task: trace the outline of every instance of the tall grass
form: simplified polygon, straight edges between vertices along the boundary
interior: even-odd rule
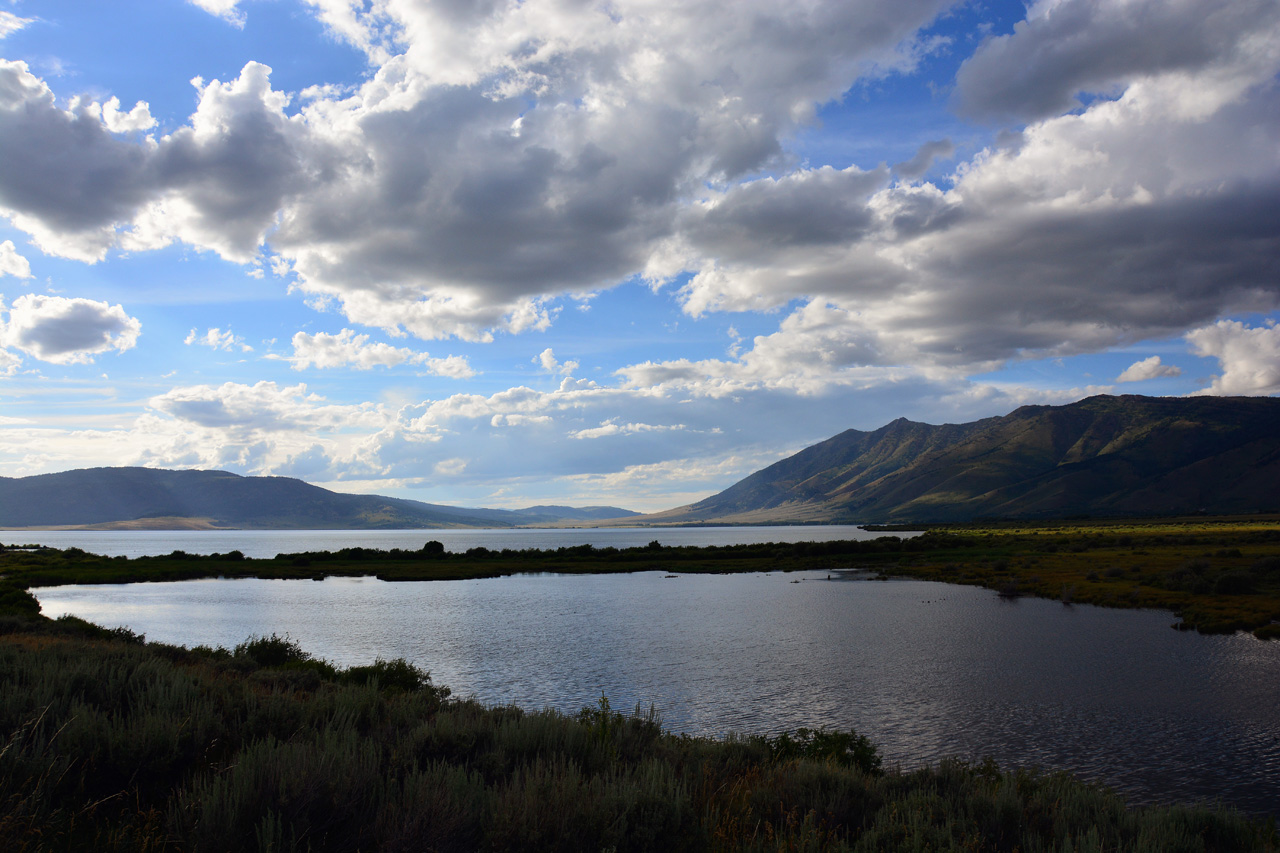
[[[722,850],[1275,850],[1276,830],[1222,809],[1199,807],[1128,808],[1117,795],[1062,774],[1041,774],[953,761],[908,772],[882,769],[873,745],[854,733],[803,730],[778,737],[697,738],[666,733],[653,713],[621,714],[603,701],[575,716],[459,701],[403,660],[344,670],[312,658],[285,637],[254,638],[233,649],[178,649],[70,621],[13,623],[0,639],[0,845],[5,850],[386,851],[557,850],[569,851]]]

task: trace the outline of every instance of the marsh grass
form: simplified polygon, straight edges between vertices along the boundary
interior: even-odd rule
[[[1190,806],[1128,808],[1116,794],[1069,777],[953,761],[908,771],[882,768],[873,744],[855,733],[807,729],[769,737],[698,738],[667,733],[652,709],[626,714],[613,710],[605,697],[575,716],[456,700],[413,665],[397,660],[344,670],[313,658],[286,637],[251,638],[234,649],[182,649],[71,620],[14,620],[0,640],[0,838],[6,851],[53,850],[341,851],[602,850],[1275,850],[1276,830],[1221,808]]]

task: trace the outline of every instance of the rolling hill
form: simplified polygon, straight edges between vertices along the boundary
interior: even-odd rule
[[[870,433],[851,429],[769,466],[720,493],[692,505],[636,519],[648,523],[837,523],[960,521],[983,517],[1019,518],[1257,512],[1280,509],[1280,398],[1260,398],[1097,396],[1064,406],[1025,406],[1007,415],[964,424],[931,425],[900,419]]]
[[[286,477],[244,477],[224,471],[170,470],[131,467],[115,467],[78,470],[19,478],[0,478],[0,527],[198,527],[262,529],[328,529],[498,527],[547,524],[559,521],[636,515],[630,511],[607,507],[538,507],[528,511],[459,508],[387,497],[338,493]]]

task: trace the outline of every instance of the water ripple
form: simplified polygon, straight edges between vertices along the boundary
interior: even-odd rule
[[[322,583],[251,580],[38,589],[46,614],[69,612],[106,625],[126,625],[166,643],[233,645],[251,634],[288,633],[309,650],[345,666],[381,657],[406,657],[431,670],[436,681],[489,702],[575,711],[607,694],[615,708],[655,705],[669,728],[692,733],[773,733],[802,726],[853,727],[875,740],[888,762],[911,766],[953,755],[976,760],[990,755],[1003,765],[1065,769],[1120,790],[1133,802],[1220,800],[1254,813],[1280,815],[1280,643],[1263,643],[1246,635],[1207,637],[1170,630],[1167,612],[1109,610],[1034,600],[1002,601],[989,591],[912,581],[852,582],[816,573],[664,577],[664,572],[629,575],[516,577],[493,580],[404,584],[333,578]]]

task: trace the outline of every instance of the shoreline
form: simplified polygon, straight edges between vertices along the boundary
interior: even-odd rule
[[[1269,520],[1224,524],[1135,522],[1135,527],[1087,526],[1073,520],[1055,528],[977,528],[932,530],[908,539],[887,535],[873,539],[716,546],[648,546],[621,548],[584,545],[547,550],[471,548],[464,553],[447,552],[437,540],[419,550],[352,548],[331,551],[290,553],[271,558],[248,558],[238,551],[204,556],[180,552],[154,557],[100,557],[75,548],[0,552],[0,585],[24,596],[28,587],[227,577],[295,579],[373,575],[385,580],[455,580],[497,577],[534,572],[601,574],[656,570],[672,573],[722,573],[863,568],[889,575],[986,587],[1008,597],[1027,596],[1111,607],[1167,610],[1180,620],[1174,627],[1206,633],[1251,632],[1261,639],[1280,639],[1280,524]]]
[[[669,733],[654,712],[618,713],[605,698],[575,714],[483,705],[432,683],[427,673],[400,659],[340,670],[280,637],[252,638],[232,649],[182,649],[74,619],[38,622],[0,634],[0,681],[6,688],[0,723],[14,733],[0,758],[10,796],[0,804],[0,820],[14,849],[255,849],[264,836],[309,840],[309,849],[560,849],[572,838],[572,849],[758,849],[762,837],[785,849],[1057,849],[1098,846],[1109,850],[1176,849],[1275,851],[1280,844],[1273,815],[1249,813],[1218,803],[1130,804],[1115,791],[1066,771],[1048,772],[952,758],[928,765],[883,767],[876,745],[853,730],[798,729],[773,736],[696,737]]]

